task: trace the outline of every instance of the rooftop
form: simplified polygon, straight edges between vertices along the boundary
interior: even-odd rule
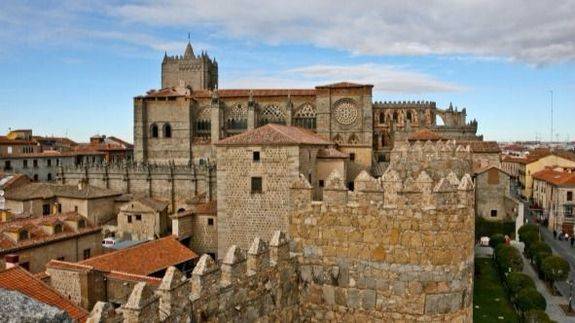
[[[79,265],[92,267],[102,271],[115,271],[138,275],[149,275],[172,266],[197,258],[198,255],[183,245],[174,237],[170,236],[155,240],[128,248],[86,259],[78,263]]]
[[[48,183],[29,183],[29,184],[17,187],[7,193],[5,197],[8,200],[19,200],[46,199],[56,197],[63,197],[81,199],[93,199],[117,196],[122,194],[119,192],[87,185],[80,187],[76,185],[67,185]]]
[[[276,124],[267,124],[267,125],[251,130],[244,132],[240,134],[223,139],[215,144],[219,146],[234,146],[257,145],[331,145],[331,142],[309,130],[293,126],[289,126]]]
[[[441,136],[435,133],[428,129],[422,129],[412,133],[409,137],[408,140],[413,141],[426,141],[428,140],[435,141],[443,139]]]
[[[457,140],[456,143],[457,145],[461,145],[465,146],[469,145],[472,152],[477,153],[501,153],[501,150],[497,142],[493,141],[489,141],[469,140],[470,141]]]
[[[541,180],[556,186],[567,187],[571,187],[575,186],[575,173],[567,171],[560,171],[552,169],[546,169],[541,171],[537,172],[532,175],[534,179]]]
[[[342,152],[338,150],[333,147],[328,147],[330,148],[324,148],[319,150],[317,156],[317,158],[330,159],[344,159],[349,157],[349,154],[347,153]]]
[[[89,313],[82,308],[74,304],[51,287],[40,280],[27,271],[17,266],[12,268],[0,271],[0,287],[9,290],[17,291],[38,301],[61,309],[65,311],[74,319],[80,321],[85,321]]]

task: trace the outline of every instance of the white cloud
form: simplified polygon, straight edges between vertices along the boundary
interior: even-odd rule
[[[422,73],[395,66],[376,64],[363,64],[350,66],[332,65],[315,65],[291,69],[274,74],[258,74],[242,75],[236,78],[232,76],[230,79],[224,78],[221,83],[223,88],[291,88],[311,87],[342,81],[346,81],[374,85],[374,90],[378,92],[395,93],[414,93],[449,92],[465,90],[464,87],[439,80],[427,74]]]
[[[371,0],[330,0],[320,1],[298,0],[283,1],[217,0],[208,1],[196,0],[179,0],[151,1],[142,0],[110,7],[108,13],[129,22],[142,24],[185,27],[210,26],[218,33],[234,37],[244,37],[274,43],[290,42],[307,43],[323,47],[342,49],[358,54],[381,55],[474,55],[482,57],[503,57],[535,64],[542,64],[575,59],[575,1],[567,0],[542,1],[538,0],[431,0],[427,1],[393,0],[381,1]]]

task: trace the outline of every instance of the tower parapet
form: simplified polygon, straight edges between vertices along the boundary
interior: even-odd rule
[[[162,69],[161,73],[162,79],[162,88],[177,87],[190,87],[193,91],[202,90],[212,90],[217,88],[218,80],[218,64],[215,58],[210,58],[206,52],[202,51],[200,55],[195,55],[192,46],[188,43],[185,50],[184,55],[169,56],[165,53],[162,63]]]

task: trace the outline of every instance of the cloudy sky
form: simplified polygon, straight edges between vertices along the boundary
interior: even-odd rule
[[[81,141],[96,133],[114,134],[132,140],[132,97],[160,85],[160,63],[164,52],[182,54],[189,34],[196,53],[206,50],[219,61],[220,88],[305,87],[342,80],[374,84],[375,100],[434,100],[442,108],[452,103],[468,110],[468,116],[479,121],[480,130],[490,140],[514,140],[549,139],[551,95],[553,90],[557,138],[575,140],[575,0],[540,1],[528,0],[485,1],[471,0],[386,1],[308,0],[273,1],[167,0],[160,1],[4,0],[0,2],[0,133],[12,128],[32,128],[40,134],[67,135]]]

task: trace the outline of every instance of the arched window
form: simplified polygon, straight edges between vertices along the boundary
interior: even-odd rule
[[[299,107],[297,111],[294,115],[293,124],[296,126],[305,128],[310,129],[316,129],[316,110],[310,103],[306,103]]]
[[[393,113],[393,121],[398,121],[398,113],[399,112],[395,111]]]
[[[54,227],[54,233],[57,234],[62,232],[63,230],[62,224],[55,224]]]
[[[385,114],[382,110],[382,112],[380,112],[379,118],[379,122],[381,123],[385,123]]]
[[[152,123],[150,130],[152,139],[153,138],[158,138],[159,134],[159,130],[157,125],[155,123],[153,125]]]
[[[84,219],[80,219],[78,222],[78,228],[84,228],[86,227],[86,223]]]
[[[412,114],[409,110],[407,113],[407,120],[411,122],[412,120]]]
[[[209,107],[203,107],[198,113],[196,117],[195,125],[195,129],[198,134],[208,134],[211,130],[210,111]]]
[[[359,138],[355,135],[357,134],[353,134],[349,137],[348,142],[350,144],[359,144]]]
[[[172,136],[172,128],[170,124],[169,123],[165,123],[163,127],[163,134],[165,138],[171,138]]]
[[[262,110],[259,116],[259,127],[270,123],[285,124],[286,122],[285,114],[283,112],[278,106],[274,105],[266,105]]]
[[[232,106],[228,113],[226,117],[226,128],[234,130],[237,129],[247,129],[247,107],[240,104],[235,104],[237,105]]]
[[[29,232],[27,230],[23,229],[21,231],[20,229],[18,236],[19,240],[25,240],[29,238]]]

